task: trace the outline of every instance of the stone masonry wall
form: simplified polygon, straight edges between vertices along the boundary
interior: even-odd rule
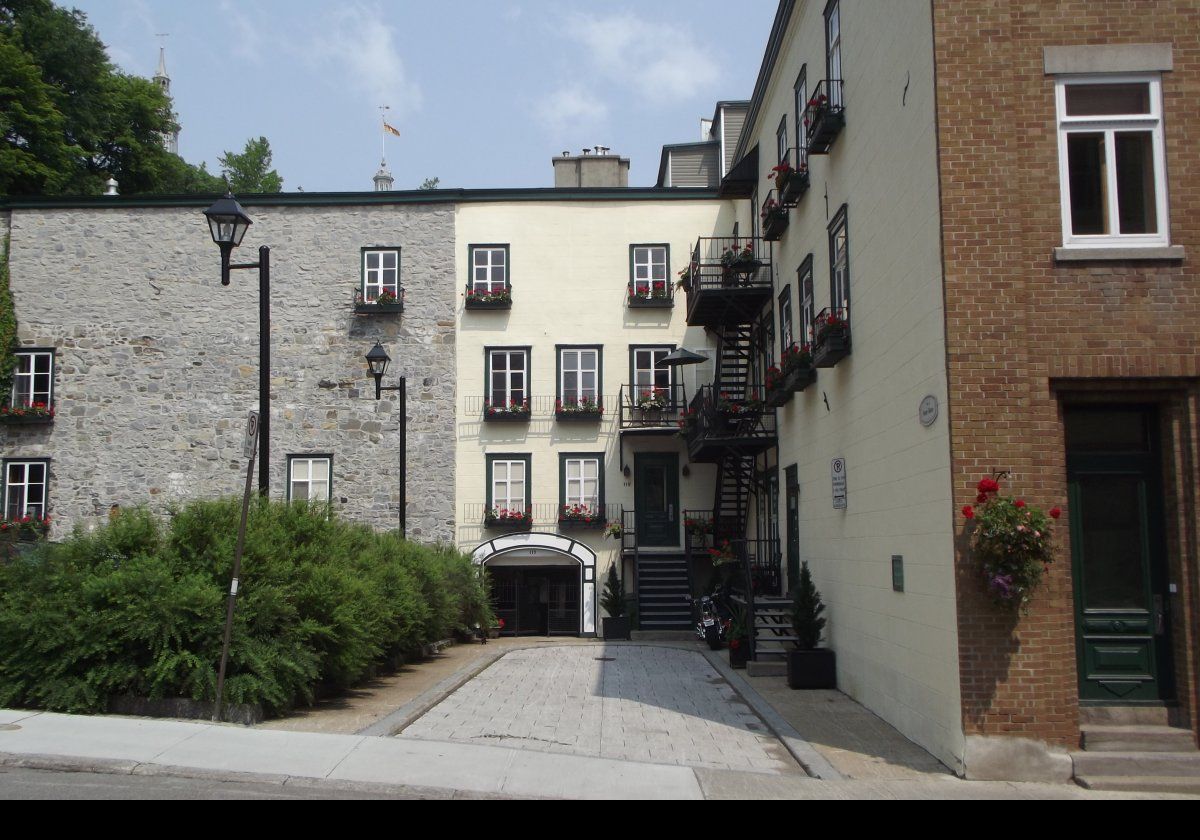
[[[1054,534],[1059,553],[1027,615],[1013,622],[991,605],[961,540],[958,562],[959,641],[964,727],[968,735],[1021,735],[1068,747],[1079,744],[1079,709],[1065,448],[1061,409],[1081,388],[1119,402],[1125,393],[1147,402],[1162,401],[1175,432],[1167,434],[1168,559],[1181,591],[1171,599],[1180,701],[1196,728],[1196,528],[1198,509],[1190,489],[1197,481],[1191,424],[1180,427],[1200,375],[1195,345],[1200,319],[1200,291],[1193,262],[1200,247],[1200,150],[1194,92],[1200,82],[1200,29],[1195,2],[1155,2],[1152,12],[1135,4],[1073,0],[1032,4],[968,0],[934,3],[949,378],[955,509],[973,502],[981,475],[1011,470],[1005,489],[1046,507],[1061,505],[1066,513]],[[1044,72],[1043,47],[1089,44],[1161,44],[1172,43],[1175,70],[1161,74],[1172,244],[1185,247],[1184,260],[1058,263],[1053,255],[1062,238],[1054,83]]]
[[[185,499],[241,494],[245,473],[242,445],[245,417],[258,400],[258,273],[234,270],[230,287],[220,286],[219,256],[199,207],[122,208],[118,198],[113,207],[12,212],[11,282],[23,346],[56,348],[56,419],[51,427],[0,427],[3,457],[49,457],[51,462],[48,498],[56,537],[77,523],[103,521],[112,506],[148,505],[158,513]],[[363,356],[379,341],[393,358],[384,385],[408,376],[408,535],[419,541],[448,541],[453,537],[454,424],[454,208],[452,204],[262,207],[246,204],[254,223],[233,262],[254,262],[261,244],[272,248],[272,356],[271,497],[286,498],[287,454],[332,454],[334,507],[342,517],[383,529],[398,527],[400,475],[396,394],[377,402]],[[399,246],[406,307],[403,315],[354,316],[351,298],[360,281],[361,247]]]

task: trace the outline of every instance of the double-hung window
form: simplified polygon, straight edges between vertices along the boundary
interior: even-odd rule
[[[816,315],[813,275],[813,254],[808,254],[798,270],[798,280],[801,315],[802,344],[808,344],[810,340],[810,331]]]
[[[639,404],[647,398],[659,398],[670,408],[673,402],[672,377],[672,368],[660,366],[659,362],[675,350],[674,345],[653,347],[632,347],[630,351],[633,400],[635,404]]]
[[[803,123],[805,112],[808,106],[808,100],[807,69],[805,64],[801,69],[794,86],[795,128],[795,134],[798,146],[803,146],[806,133]]]
[[[787,121],[787,117],[785,114],[782,118],[777,130],[777,163],[782,163],[787,162],[788,142]]]
[[[396,299],[401,298],[400,285],[400,248],[363,248],[362,255],[363,300],[368,303],[374,303],[385,293]]]
[[[795,341],[791,289],[790,285],[784,288],[780,295],[779,300],[780,345],[781,351],[786,351]]]
[[[829,0],[824,13],[825,21],[826,45],[826,77],[830,82],[829,90],[830,106],[835,109],[840,109],[842,105],[842,87],[837,82],[843,79],[841,30],[840,19],[840,5],[839,0]]]
[[[528,348],[488,348],[487,353],[487,365],[488,391],[486,397],[489,406],[495,408],[518,408],[527,407],[529,399],[528,381],[530,352]]]
[[[50,350],[23,350],[16,352],[11,398],[11,406],[15,408],[29,408],[33,407],[48,408],[53,405],[53,377],[54,353]]]
[[[562,515],[567,516],[596,516],[601,513],[603,505],[603,481],[602,470],[603,456],[598,454],[572,454],[560,454],[560,473],[562,492]]]
[[[329,502],[331,498],[332,455],[289,455],[288,460],[288,501]]]
[[[1152,75],[1059,76],[1055,81],[1058,121],[1060,178],[1064,247],[1127,247],[1168,245],[1167,199],[1160,76]]]
[[[668,283],[669,249],[668,245],[633,245],[631,249],[631,287],[635,296],[644,298],[667,297],[669,290]]]
[[[850,279],[848,257],[848,240],[847,207],[843,204],[828,227],[830,260],[830,305],[833,313],[849,320],[850,292]]]
[[[530,455],[487,455],[489,493],[488,507],[503,516],[505,512],[509,514],[524,514],[530,512],[529,485]]]
[[[20,460],[13,459],[4,461],[5,482],[4,487],[4,502],[5,518],[9,520],[20,520],[26,517],[40,519],[46,517],[47,507],[47,484],[49,461],[44,459],[34,460]]]
[[[509,285],[509,249],[507,245],[477,245],[470,248],[470,289],[477,294],[493,294],[505,291]]]
[[[580,407],[599,406],[601,393],[601,347],[587,347],[559,346],[559,403],[565,407]]]

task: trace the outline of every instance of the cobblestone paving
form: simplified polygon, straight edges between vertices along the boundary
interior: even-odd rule
[[[407,728],[399,737],[464,742],[629,760],[735,770],[784,773],[803,773],[765,725],[699,653],[675,648],[625,645],[597,645],[520,650],[506,655]]]

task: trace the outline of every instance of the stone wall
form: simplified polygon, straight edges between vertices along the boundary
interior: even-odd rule
[[[160,513],[179,501],[241,493],[245,472],[242,443],[245,414],[258,406],[258,272],[234,271],[230,287],[220,286],[219,256],[198,206],[136,208],[115,200],[111,208],[15,210],[12,214],[11,281],[23,346],[56,348],[55,419],[53,426],[0,428],[3,456],[51,458],[49,504],[58,537],[74,524],[102,522],[112,507],[147,504]],[[234,262],[254,262],[263,243],[272,248],[272,361],[271,496],[285,499],[288,454],[332,454],[333,496],[337,513],[380,529],[398,527],[400,498],[399,427],[394,393],[377,403],[363,355],[379,341],[394,359],[384,385],[408,377],[408,534],[419,541],[450,540],[453,534],[454,428],[454,206],[450,204],[260,207],[247,203],[255,222]],[[406,307],[403,315],[354,316],[351,296],[360,281],[360,249],[365,246],[399,246]]]

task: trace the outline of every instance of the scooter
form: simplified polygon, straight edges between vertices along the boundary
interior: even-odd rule
[[[699,616],[694,629],[699,639],[707,644],[711,650],[720,650],[725,641],[729,623],[729,618],[723,615],[718,601],[711,596],[705,595],[691,603],[699,610]]]

